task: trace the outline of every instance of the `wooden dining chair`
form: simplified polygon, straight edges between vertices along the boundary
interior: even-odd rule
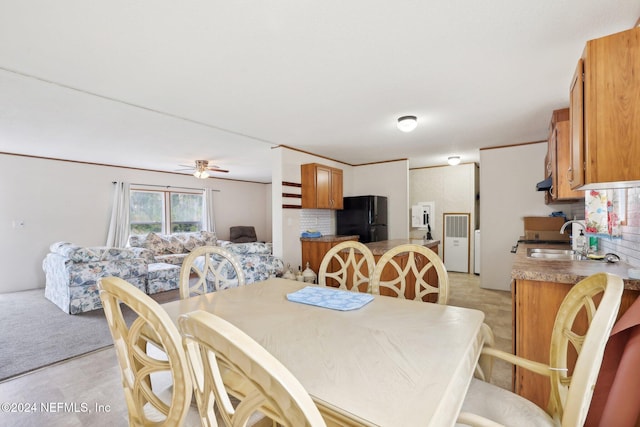
[[[185,299],[191,296],[204,294],[208,292],[245,285],[245,275],[239,262],[233,254],[221,247],[215,246],[203,246],[194,249],[184,260],[181,267],[179,284],[180,292],[180,298]]]
[[[458,424],[473,426],[573,426],[578,427],[584,424],[598,375],[608,337],[616,319],[624,286],[622,278],[606,273],[597,273],[581,281],[572,287],[558,310],[551,337],[549,364],[525,359],[491,347],[484,346],[482,354],[501,359],[549,378],[551,387],[548,406],[544,410],[525,398],[486,382],[473,378],[458,419]],[[571,363],[575,358],[575,366]]]
[[[181,338],[176,326],[159,304],[133,285],[119,278],[113,277],[101,278],[98,284],[100,296],[109,328],[114,342],[114,346],[121,370],[121,376],[128,412],[130,426],[166,426],[199,425],[199,417],[195,407],[190,407],[192,396],[192,384],[188,365]],[[162,390],[155,389],[151,384],[153,375],[165,375],[169,373],[170,379],[169,386]],[[156,358],[147,351],[148,346],[157,346],[162,357]],[[123,310],[131,310],[135,316],[135,320],[124,319]]]
[[[435,302],[439,304],[446,304],[448,299],[448,275],[445,267],[438,254],[426,247],[414,244],[405,244],[394,247],[383,254],[377,262],[371,277],[371,288],[373,294],[377,294],[424,301]]]
[[[186,350],[196,398],[203,425],[216,426],[214,413],[216,406],[227,427],[245,426],[248,420],[257,414],[265,416],[281,426],[325,426],[325,422],[308,393],[294,376],[273,356],[249,336],[225,320],[211,313],[199,310],[180,316],[178,326],[183,338],[183,344]],[[234,397],[238,400],[230,398],[229,389],[235,389]],[[237,393],[237,384],[241,384],[241,393]],[[229,379],[233,379],[233,384],[229,384]]]
[[[362,243],[355,241],[346,241],[333,246],[324,256],[319,268],[318,280],[318,284],[322,286],[332,286],[337,285],[338,289],[350,290],[356,292],[371,293],[370,280],[375,263],[374,257],[370,249]]]

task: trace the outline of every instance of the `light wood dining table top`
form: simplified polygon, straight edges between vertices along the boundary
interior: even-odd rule
[[[485,314],[476,310],[375,295],[373,301],[356,310],[342,311],[288,301],[286,295],[311,284],[277,278],[244,286],[162,304],[174,322],[181,314],[196,310],[209,311],[234,324],[258,342],[285,365],[298,379],[314,400],[329,425],[406,426],[453,426],[472,377],[483,341],[480,330]]]

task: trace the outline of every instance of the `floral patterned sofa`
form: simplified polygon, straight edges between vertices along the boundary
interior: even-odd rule
[[[50,246],[50,251],[42,262],[46,281],[45,296],[60,308],[68,314],[76,314],[102,307],[96,282],[102,277],[113,276],[119,277],[131,283],[142,291],[146,291],[146,285],[148,270],[148,261],[140,256],[138,252],[130,249],[98,247],[81,247],[68,242],[56,242]]]
[[[102,307],[96,282],[102,277],[113,276],[122,278],[148,294],[175,289],[179,286],[179,275],[182,262],[192,249],[199,246],[210,245],[215,241],[236,256],[243,269],[247,283],[265,280],[271,275],[281,276],[284,271],[284,265],[281,259],[272,255],[271,244],[256,242],[235,244],[224,241],[217,241],[214,233],[202,232],[198,233],[185,233],[169,236],[132,236],[130,240],[131,248],[83,247],[67,242],[56,242],[50,246],[50,252],[43,261],[46,282],[45,289],[45,296],[68,314],[76,314]],[[177,240],[182,241],[182,252],[179,252]],[[235,272],[228,272],[229,279],[235,278]],[[170,245],[172,249],[163,246]]]
[[[141,256],[147,258],[150,263],[163,263],[177,265],[181,265],[184,259],[193,248],[201,246],[216,246],[218,243],[215,232],[203,231],[198,232],[179,233],[168,235],[151,232],[144,235],[131,235],[129,238],[129,246],[133,248],[139,248],[148,250],[140,252]]]
[[[270,244],[261,242],[248,242],[246,243],[223,243],[221,246],[236,257],[242,267],[245,278],[245,283],[247,284],[268,279],[272,275],[279,277],[283,275],[284,271],[284,263],[281,259],[272,255],[272,249]],[[226,277],[232,285],[236,275],[231,265],[227,263]],[[196,260],[196,264],[202,270],[203,260]],[[221,258],[213,256],[213,260],[221,261]]]

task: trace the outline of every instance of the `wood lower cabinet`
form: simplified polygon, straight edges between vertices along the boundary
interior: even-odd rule
[[[536,361],[548,364],[550,347],[551,335],[558,310],[564,298],[573,285],[569,284],[528,280],[516,280],[512,290],[513,312],[513,340],[514,354]],[[550,389],[549,379],[521,368],[515,367],[514,372],[514,391],[543,408],[547,407]],[[618,318],[629,308],[640,294],[640,291],[624,290]]]
[[[588,41],[582,57],[579,61],[570,87],[571,153],[570,167],[568,171],[571,188],[589,189],[602,187],[602,183],[609,183],[607,188],[637,186],[640,178],[640,96],[640,26],[633,29]]]
[[[342,242],[351,240],[355,241],[359,241],[359,236],[354,235],[352,236],[327,236],[319,238],[305,238],[301,239],[302,259],[302,269],[304,270],[308,261],[310,267],[318,275],[320,265],[326,253],[334,246]]]
[[[302,203],[302,208],[309,209],[343,209],[343,173],[341,169],[334,168],[319,164],[313,163],[301,165]]]

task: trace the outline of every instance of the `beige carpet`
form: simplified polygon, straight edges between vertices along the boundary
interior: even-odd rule
[[[448,304],[456,306],[478,309],[485,313],[485,323],[489,325],[494,332],[497,348],[512,353],[512,303],[510,291],[499,291],[480,288],[480,281],[479,276],[468,274],[449,272],[450,292]],[[512,391],[512,365],[498,359],[494,364],[491,383]]]

